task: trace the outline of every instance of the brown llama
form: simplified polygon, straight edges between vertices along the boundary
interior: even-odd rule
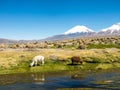
[[[81,57],[76,56],[72,56],[74,57],[71,57],[72,64],[78,64],[78,63],[82,64],[84,62],[79,58]]]

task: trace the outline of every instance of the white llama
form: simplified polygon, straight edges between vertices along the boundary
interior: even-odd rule
[[[31,62],[30,67],[35,66],[33,65],[37,66],[39,61],[41,64],[42,65],[44,65],[44,56],[38,55],[39,56],[35,56],[32,60],[32,64]]]

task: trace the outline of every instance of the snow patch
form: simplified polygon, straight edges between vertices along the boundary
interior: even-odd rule
[[[85,26],[81,25],[83,26],[78,25],[74,27],[64,33],[65,35],[69,34],[80,33],[85,33],[94,32],[94,31],[90,29]]]

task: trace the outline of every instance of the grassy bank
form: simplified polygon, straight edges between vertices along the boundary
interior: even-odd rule
[[[63,70],[78,70],[76,69],[83,70],[88,70],[97,69],[95,70],[101,69],[118,68],[120,67],[120,49],[112,48],[110,49],[98,49],[82,50],[78,50],[60,49],[42,49],[35,51],[20,50],[18,49],[16,50],[14,49],[2,51],[0,53],[0,74],[20,73],[41,72],[53,72]],[[32,58],[37,55],[41,55],[45,56],[45,65],[41,66],[33,67],[28,67],[30,63]],[[73,56],[79,56],[83,61],[84,62],[83,65],[71,65],[70,66],[71,62],[69,58]],[[51,58],[51,56],[54,56],[54,58]]]

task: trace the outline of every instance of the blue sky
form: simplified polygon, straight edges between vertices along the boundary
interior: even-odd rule
[[[28,40],[33,39],[40,39],[55,35],[64,33],[64,32],[73,27],[77,25],[84,25],[93,30],[98,31],[102,29],[110,26],[113,24],[120,22],[120,0],[0,0],[0,38],[16,39],[17,40],[24,39]]]

